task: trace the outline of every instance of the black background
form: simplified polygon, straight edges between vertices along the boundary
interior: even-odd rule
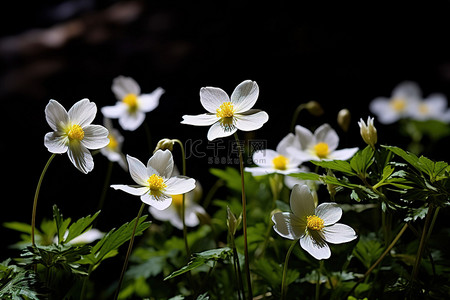
[[[425,96],[436,91],[450,96],[449,1],[420,2],[398,1],[382,4],[378,1],[351,2],[299,1],[103,1],[85,0],[80,1],[39,1],[10,3],[1,11],[0,68],[0,95],[3,169],[0,223],[11,221],[30,222],[33,196],[41,172],[50,155],[43,143],[44,135],[51,130],[45,120],[44,109],[50,99],[56,99],[68,109],[79,99],[88,98],[100,107],[116,103],[110,88],[113,78],[119,75],[131,76],[140,84],[142,91],[148,93],[160,86],[166,90],[158,107],[147,115],[146,121],[151,131],[153,144],[163,137],[204,141],[200,148],[211,157],[206,139],[207,127],[196,127],[180,124],[183,114],[199,114],[205,112],[199,101],[199,89],[204,86],[220,87],[230,94],[237,84],[247,79],[255,80],[260,88],[260,96],[255,106],[268,112],[270,119],[261,129],[245,137],[266,140],[268,147],[274,149],[279,141],[288,133],[293,111],[300,104],[314,99],[322,104],[326,114],[317,119],[305,112],[301,113],[298,123],[311,129],[328,121],[341,135],[341,147],[364,147],[356,121],[369,115],[368,104],[377,96],[389,96],[394,86],[405,80],[417,81]],[[55,202],[65,215],[75,219],[95,212],[102,189],[108,162],[100,153],[94,157],[95,169],[86,176],[73,167],[66,155],[58,155],[51,164],[43,182],[37,212],[38,225],[43,217],[51,218],[51,207]],[[110,188],[99,227],[106,231],[134,218],[140,205],[138,198]],[[124,152],[138,158],[145,163],[151,155],[142,126],[134,132],[121,131],[125,138]],[[45,31],[72,22],[86,26],[59,44],[43,44],[39,41],[29,42]],[[211,164],[205,159],[190,157],[187,162],[188,175],[199,180],[206,192],[215,180],[207,168],[225,166]],[[396,125],[383,126],[377,124],[380,143],[402,145],[409,140],[399,135]],[[0,231],[2,238],[0,260],[17,254],[6,246],[19,240],[18,235],[2,227]],[[349,108],[353,114],[349,132],[345,134],[336,124],[336,115],[341,108]],[[115,164],[111,183],[132,184],[131,177]],[[431,158],[448,160],[444,147],[448,140],[443,140],[434,149]],[[129,18],[112,15],[111,11],[131,14]],[[180,166],[180,151],[175,149],[174,158]],[[94,123],[102,124],[100,110]],[[226,157],[226,149],[218,154]],[[223,140],[226,146],[231,137]]]

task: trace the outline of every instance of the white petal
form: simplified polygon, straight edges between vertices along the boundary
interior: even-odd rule
[[[131,93],[132,94],[139,95],[140,93],[140,88],[136,81],[132,78],[123,76],[119,76],[113,79],[112,90],[118,100],[121,101],[126,95]]]
[[[119,123],[121,127],[125,130],[133,131],[135,130],[144,122],[145,118],[145,113],[140,111],[136,111],[136,112],[131,114],[127,113],[123,115],[119,118]]]
[[[314,200],[311,194],[309,187],[305,185],[299,186],[301,185],[297,185],[293,187],[290,198],[290,204],[292,212],[299,218],[305,218],[310,215],[314,215],[315,211],[315,207]]]
[[[298,141],[298,143],[297,144],[293,144],[294,147],[299,147],[299,150],[303,150],[308,149],[311,145],[315,144],[315,138],[312,132],[303,126],[297,125],[295,127],[295,136]]]
[[[250,80],[246,80],[241,83],[236,87],[231,96],[231,100],[237,113],[241,113],[247,111],[252,108],[257,100],[259,93],[259,88],[256,82]]]
[[[295,145],[295,135],[291,133],[290,133],[284,137],[278,144],[276,148],[276,151],[281,154],[285,156],[289,156],[289,153],[287,152],[287,148]]]
[[[137,187],[126,185],[111,185],[111,189],[112,188],[116,190],[121,190],[132,195],[136,196],[140,196],[148,192],[149,188],[147,187]]]
[[[199,126],[208,126],[213,124],[219,120],[216,116],[215,114],[202,114],[198,115],[184,115],[181,124],[185,124]]]
[[[273,168],[274,167],[273,163],[273,159],[280,155],[275,151],[270,149],[266,149],[264,150],[259,150],[254,153],[252,157],[253,162],[257,165],[261,167],[269,168]]]
[[[195,184],[195,179],[185,177],[175,176],[177,177],[172,177],[166,181],[165,180],[165,184],[168,186],[167,187],[164,192],[169,195],[177,195],[186,193],[194,189],[196,185]]]
[[[376,115],[379,122],[383,124],[389,124],[393,123],[398,120],[399,120],[400,116],[400,114],[393,110],[388,99],[379,97],[375,99],[370,103],[369,107],[370,111]]]
[[[285,238],[293,240],[300,239],[305,232],[306,224],[304,224],[294,215],[290,213],[286,212],[278,212],[272,215],[272,220],[274,223],[273,229],[281,236]]]
[[[348,242],[354,240],[357,236],[355,231],[349,226],[344,224],[336,223],[335,225],[329,226],[324,227],[323,231],[324,237],[326,241],[334,244],[338,244]]]
[[[393,99],[397,97],[401,98],[420,99],[422,95],[421,90],[417,83],[410,81],[404,81],[396,86],[393,91],[392,94]]]
[[[148,182],[147,181],[149,177],[147,173],[147,169],[143,163],[139,160],[129,155],[127,155],[127,160],[131,177],[135,182],[141,186],[148,186]]]
[[[79,142],[78,141],[74,141],[74,142],[69,143],[69,147],[67,152],[70,160],[78,170],[79,170],[83,173],[86,174],[92,170],[94,166],[93,158],[89,150],[85,147]]]
[[[163,210],[167,208],[171,205],[172,201],[172,199],[170,196],[162,194],[158,197],[158,199],[148,193],[141,195],[141,201],[159,210]]]
[[[147,94],[143,94],[138,97],[138,103],[139,110],[143,111],[144,112],[149,112],[153,110],[159,105],[159,101],[161,96],[165,91],[161,88],[159,87],[151,93]]]
[[[154,154],[147,162],[147,176],[149,177],[156,172],[156,174],[164,178],[171,178],[174,166],[173,158],[172,154],[170,150],[157,150]]]
[[[120,117],[123,115],[127,114],[128,107],[127,106],[127,105],[121,102],[117,102],[114,106],[106,106],[101,108],[101,111],[104,116],[108,118],[112,118],[115,119]]]
[[[68,120],[69,120],[68,114],[64,107],[57,101],[55,100],[50,100],[45,109],[45,116],[47,121],[49,125],[54,131],[61,130],[62,130],[65,125],[68,124]]]
[[[269,117],[267,113],[266,112],[252,109],[244,113],[235,114],[235,125],[239,130],[246,131],[251,131],[256,130],[260,128],[268,121]]]
[[[270,174],[275,173],[275,170],[273,168],[263,167],[247,167],[243,170],[246,172],[248,172],[252,173],[253,176],[261,176]]]
[[[300,243],[301,247],[316,259],[318,260],[327,259],[331,256],[331,251],[329,247],[326,243],[318,243],[309,235],[305,235],[304,237],[300,239]]]
[[[335,160],[347,160],[352,157],[353,157],[355,153],[359,150],[356,146],[355,148],[349,148],[337,150],[329,154],[328,159]]]
[[[94,228],[86,231],[80,235],[70,240],[70,244],[87,244],[99,239],[101,239],[104,235],[104,233],[103,233],[97,229]]]
[[[225,130],[222,126],[220,122],[217,122],[213,124],[208,131],[207,136],[208,140],[211,141],[217,138],[226,137],[234,134],[237,130],[237,129],[235,126],[233,129],[229,130]]]
[[[84,137],[82,141],[83,145],[89,149],[99,149],[104,147],[108,145],[109,144],[109,140],[108,135],[109,134],[108,130],[104,127],[100,125],[88,125],[83,128],[84,132]]]
[[[324,142],[328,145],[329,151],[334,151],[337,147],[339,142],[339,138],[335,130],[328,124],[323,124],[315,130],[314,134],[316,143]]]
[[[335,203],[327,202],[329,203],[323,203],[317,206],[315,213],[315,215],[319,217],[324,221],[324,225],[327,226],[331,225],[337,222],[341,218],[342,214],[342,209]]]
[[[95,103],[90,101],[86,98],[79,101],[72,106],[68,111],[69,119],[72,123],[80,125],[82,127],[89,125],[94,119],[96,115],[97,111],[97,107]]]
[[[200,89],[200,101],[202,105],[207,111],[211,113],[216,114],[217,110],[223,102],[227,102],[230,101],[229,97],[226,92],[219,88],[211,87],[204,87]]]
[[[167,208],[163,210],[158,210],[153,207],[154,206],[149,206],[149,211],[155,219],[162,221],[170,221],[168,220],[179,218],[179,217],[176,211],[170,206]],[[181,224],[181,219],[180,222]]]
[[[47,148],[49,152],[54,153],[63,153],[67,152],[68,148],[68,144],[69,142],[67,136],[63,136],[58,132],[50,132],[45,135],[44,142],[44,144]]]
[[[312,160],[321,160],[315,155],[313,155],[311,151],[307,150],[306,151],[302,150],[299,149],[295,147],[289,146],[286,150],[287,154],[288,152],[289,157],[294,157],[299,161],[304,162]]]

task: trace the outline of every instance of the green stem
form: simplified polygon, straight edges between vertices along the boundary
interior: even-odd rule
[[[112,161],[109,161],[108,166],[107,172],[105,178],[103,190],[101,195],[97,209],[97,211],[101,210],[103,207],[107,192],[109,188],[109,185],[111,177],[114,164]]]
[[[296,120],[297,120],[299,113],[307,106],[304,104],[300,104],[296,109],[293,115],[293,117],[291,123],[290,132],[294,132]]]
[[[247,226],[246,205],[245,190],[244,179],[244,175],[243,158],[242,151],[237,133],[234,133],[235,140],[236,140],[239,153],[240,167],[241,182],[242,192],[242,205],[243,213],[242,213],[244,244],[245,265],[246,271],[246,275],[248,290],[248,299],[252,299],[253,297],[251,282],[250,270],[249,263],[248,246],[247,237]]]
[[[89,279],[89,278],[94,266],[92,263],[89,267],[88,271],[88,275],[84,278],[82,287],[80,297],[81,300],[83,300],[85,299],[85,295],[86,285],[88,284],[86,284]]]
[[[323,269],[324,261],[322,260],[320,260],[319,264],[319,268],[317,270],[317,279],[315,291],[315,299],[318,300],[319,300],[320,296],[321,273],[322,267]]]
[[[133,228],[132,235],[130,240],[128,249],[126,255],[119,281],[114,298],[116,300],[118,299],[119,294],[120,290],[124,277],[127,268],[128,262],[133,246],[135,235],[136,229],[139,222],[139,220],[145,207],[145,203],[142,203],[139,211]]]
[[[291,253],[293,250],[298,241],[298,239],[295,240],[294,239],[290,246],[286,255],[285,261],[283,269],[282,279],[281,294],[281,300],[283,300],[286,298],[287,288],[286,280],[287,278],[287,274],[288,264]]]
[[[45,174],[51,162],[56,155],[54,152],[50,157],[45,166],[40,176],[36,189],[33,204],[32,212],[31,229],[31,238],[32,246],[36,246],[35,241],[35,226],[36,216],[37,204],[40,188]]]
[[[235,268],[235,271],[237,275],[238,296],[240,300],[241,298],[241,293],[242,295],[242,299],[245,299],[245,295],[243,285],[242,277],[242,273],[240,268],[240,264],[237,250],[235,244],[234,236],[232,232],[229,232],[230,236],[230,241],[232,248],[233,252],[233,256]]]

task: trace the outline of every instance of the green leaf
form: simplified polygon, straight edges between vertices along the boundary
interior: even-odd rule
[[[372,147],[368,146],[362,150],[360,150],[351,158],[350,163],[351,168],[352,168],[358,175],[366,177],[365,176],[367,170],[373,162],[374,151],[373,151]]]
[[[215,249],[205,251],[200,253],[196,253],[192,255],[192,259],[187,265],[176,271],[167,276],[164,280],[167,280],[175,277],[185,273],[203,265],[211,262],[215,262],[220,260],[224,260],[230,258],[232,254],[232,249],[227,247]]]
[[[40,298],[35,290],[36,290],[36,286],[35,273],[27,271],[15,265],[10,265],[11,259],[8,259],[0,263],[0,299],[20,299],[39,300]]]
[[[97,213],[96,213],[92,216],[89,215],[85,217],[81,218],[71,225],[68,229],[68,235],[65,240],[64,242],[66,243],[70,241],[76,237],[80,235],[89,229],[90,229],[90,226],[92,223],[96,218],[100,212],[99,210]]]
[[[64,220],[63,216],[60,211],[56,205],[53,205],[53,218],[55,222],[57,230],[56,234],[57,234],[58,239],[58,243],[60,243],[63,241],[64,235],[66,231],[69,224],[70,224],[71,220],[70,218]]]
[[[314,164],[324,168],[342,172],[343,173],[348,175],[353,176],[357,175],[353,170],[349,162],[340,160],[335,160],[331,161],[310,161]]]
[[[382,243],[376,240],[374,236],[367,237],[361,236],[353,251],[353,255],[368,269],[381,255],[384,249]]]
[[[289,174],[289,176],[303,180],[308,180],[319,181],[321,176],[315,173],[307,173],[301,172],[303,173],[295,173]]]

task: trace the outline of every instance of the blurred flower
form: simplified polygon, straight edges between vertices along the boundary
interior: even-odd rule
[[[339,138],[335,130],[331,128],[329,124],[323,124],[315,130],[314,134],[306,128],[299,125],[295,126],[295,135],[291,134],[288,135],[286,143],[289,144],[286,151],[298,159],[303,161],[318,160],[346,160],[350,158],[358,151],[358,147],[336,150],[339,142]]]
[[[112,162],[117,162],[126,172],[128,169],[126,159],[122,151],[122,146],[124,138],[121,134],[117,129],[113,128],[111,120],[107,118],[104,118],[104,126],[108,129],[109,133],[108,137],[110,141],[108,145],[100,150],[102,154],[108,158]]]
[[[105,147],[109,142],[108,135],[108,131],[105,127],[98,125],[90,125],[96,115],[97,109],[96,104],[86,99],[82,99],[73,105],[68,112],[65,109],[60,103],[55,100],[50,100],[45,109],[46,119],[49,125],[54,131],[50,132],[45,135],[44,143],[50,153],[63,153],[67,152],[70,160],[78,170],[86,174],[92,170],[94,166],[93,157],[88,149],[97,149]]]
[[[306,185],[301,186],[297,185],[293,189],[290,198],[290,204],[292,212],[280,212],[273,214],[272,219],[274,223],[273,229],[282,237],[293,240],[299,240],[301,247],[315,258],[319,260],[328,258],[332,255],[330,249],[327,243],[338,244],[348,242],[353,240],[357,237],[355,231],[347,225],[336,223],[342,217],[342,209],[335,203],[323,203],[315,208],[314,201],[309,189]]]
[[[411,114],[411,118],[421,121],[432,120],[438,120],[444,122],[450,122],[450,111],[447,106],[447,98],[442,94],[432,94],[422,101],[415,102],[412,107]]]
[[[290,144],[288,136],[283,138],[277,146],[276,151],[269,149],[259,150],[254,153],[252,157],[253,161],[258,167],[246,167],[245,171],[252,173],[253,176],[259,176],[268,174],[277,173],[285,175],[292,173],[297,173],[303,171],[298,166],[303,162],[291,154],[287,150],[287,148]]]
[[[350,125],[351,119],[351,114],[349,110],[347,109],[341,109],[338,113],[337,118],[337,122],[338,124],[344,132],[347,132]]]
[[[370,145],[373,148],[375,148],[375,144],[377,143],[377,131],[373,123],[374,123],[374,118],[372,118],[368,117],[367,121],[367,125],[361,117],[360,122],[359,120],[358,124],[360,128],[360,133],[362,137],[366,144]]]
[[[321,116],[324,112],[324,111],[319,102],[312,100],[305,104],[305,108],[309,111],[308,112],[314,116]]]
[[[123,129],[132,131],[137,129],[145,120],[145,113],[152,111],[158,106],[160,97],[164,92],[163,88],[158,88],[149,94],[141,94],[140,87],[134,79],[130,77],[118,76],[113,81],[112,90],[118,101],[114,106],[107,106],[102,108],[101,110],[104,116],[108,118],[119,119],[119,124]]]
[[[72,245],[79,244],[88,244],[94,241],[102,238],[105,234],[99,230],[94,228],[88,230],[76,237],[67,242]],[[69,232],[70,231],[66,230],[63,237],[63,241],[65,241],[68,236]],[[54,244],[58,242],[58,238],[56,235],[53,240]]]
[[[226,92],[219,88],[211,87],[205,87],[200,89],[200,99],[201,103],[208,113],[193,116],[191,115],[184,115],[181,123],[198,126],[208,126],[212,125],[209,130],[207,136],[208,140],[213,140],[217,138],[229,136],[235,133],[237,130],[250,131],[258,129],[268,120],[268,114],[262,110],[251,109],[257,100],[259,93],[259,88],[256,82],[247,80],[239,84],[233,92],[230,99]]]
[[[390,98],[378,97],[371,102],[369,107],[372,113],[376,115],[380,123],[385,124],[390,124],[395,122],[402,118],[411,116],[414,109],[418,104],[421,99],[421,91],[418,85],[413,82],[406,81],[401,83],[394,89]]]
[[[172,154],[169,150],[158,150],[148,161],[147,166],[134,157],[127,155],[127,159],[131,177],[139,185],[111,185],[112,188],[123,191],[136,196],[140,196],[141,201],[154,207],[159,210],[163,210],[170,206],[172,202],[172,196],[186,193],[194,189],[196,185],[194,179],[180,176],[172,176],[174,166]]]

